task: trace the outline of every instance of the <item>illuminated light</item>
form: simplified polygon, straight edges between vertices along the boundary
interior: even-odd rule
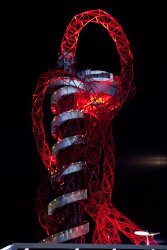
[[[127,163],[129,163],[131,165],[137,165],[146,167],[147,166],[154,166],[158,167],[158,166],[160,167],[167,166],[167,157],[165,156],[159,156],[161,155],[154,156],[156,155],[152,156],[149,156],[145,155],[141,156],[140,154],[139,156],[135,155],[137,156],[132,156],[127,158]]]
[[[145,231],[135,231],[134,234],[141,236],[149,236],[149,232]]]
[[[152,238],[155,234],[156,235],[160,234],[160,232],[155,233],[151,233],[147,231],[142,231],[138,230],[140,231],[134,231],[134,235],[135,234],[139,236],[145,236],[146,238],[146,245],[150,245],[150,240],[151,242],[150,235]]]
[[[13,249],[13,245],[9,245],[5,247],[0,250],[8,250]]]

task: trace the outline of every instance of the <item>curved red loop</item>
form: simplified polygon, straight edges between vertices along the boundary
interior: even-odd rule
[[[119,24],[111,15],[104,11],[99,9],[94,10],[90,10],[79,14],[74,17],[68,26],[65,32],[61,45],[60,52],[63,57],[71,58],[72,64],[74,64],[74,60],[72,60],[72,57],[76,58],[75,57],[77,45],[80,33],[85,26],[90,23],[96,23],[102,25],[108,32],[111,37],[115,43],[117,49],[120,56],[120,61],[122,68],[120,76],[120,83],[123,90],[123,95],[125,99],[128,95],[130,90],[130,85],[132,84],[133,76],[133,58],[132,54],[128,40]]]
[[[127,39],[121,27],[115,19],[111,15],[100,9],[97,9],[84,12],[75,16],[70,23],[67,28],[62,41],[60,49],[60,54],[64,57],[75,57],[76,49],[79,35],[84,26],[91,22],[93,23],[97,23],[101,25],[108,30],[109,33],[115,43],[120,56],[120,60],[122,68],[120,76],[120,83],[122,90],[123,97],[124,101],[129,96],[131,89],[131,85],[133,77],[133,59],[128,40]],[[52,171],[51,162],[51,154],[50,150],[46,141],[45,133],[42,120],[43,116],[42,107],[46,89],[51,79],[55,78],[60,77],[61,73],[57,70],[53,71],[45,74],[40,78],[33,96],[33,105],[32,114],[33,126],[33,130],[37,145],[38,150],[46,168],[51,172]],[[73,59],[71,63],[74,63]]]

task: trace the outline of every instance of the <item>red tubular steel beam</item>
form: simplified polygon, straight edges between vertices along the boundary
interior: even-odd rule
[[[42,183],[39,189],[37,200],[37,208],[39,216],[39,221],[49,237],[43,242],[61,242],[70,241],[83,243],[88,241],[87,235],[92,235],[91,242],[101,244],[121,244],[121,239],[120,232],[128,238],[135,244],[139,244],[146,243],[146,239],[141,236],[135,235],[133,232],[141,229],[115,208],[112,203],[112,195],[114,180],[114,170],[115,166],[114,147],[111,124],[114,117],[118,112],[123,104],[134,92],[135,88],[132,83],[133,77],[133,58],[128,41],[121,27],[118,23],[112,16],[99,9],[84,12],[75,16],[70,23],[67,28],[62,41],[57,65],[57,69],[47,72],[40,78],[33,96],[33,107],[32,112],[33,130],[39,152],[45,166],[49,172],[49,174]],[[75,69],[75,57],[77,44],[80,33],[85,26],[90,23],[96,23],[101,25],[106,29],[113,40],[120,56],[121,70],[120,76],[115,76],[111,73],[97,70],[93,71],[89,70],[78,72]],[[52,93],[51,103],[51,107],[54,117],[52,121],[51,130],[55,143],[51,150],[47,143],[43,123],[43,113],[42,108],[46,90]],[[89,232],[89,223],[94,222],[93,233]],[[151,236],[150,238],[150,244],[157,244]]]

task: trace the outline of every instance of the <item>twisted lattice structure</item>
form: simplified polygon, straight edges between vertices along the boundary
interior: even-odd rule
[[[112,193],[114,181],[114,169],[115,165],[114,150],[114,145],[111,125],[114,117],[120,109],[122,105],[134,92],[134,86],[132,85],[133,73],[133,59],[128,40],[118,22],[110,15],[102,10],[97,9],[85,12],[75,16],[72,20],[67,28],[62,41],[56,70],[49,71],[42,76],[39,81],[33,96],[33,108],[32,112],[33,130],[40,155],[49,174],[42,182],[39,189],[37,201],[37,207],[41,226],[46,230],[48,237],[43,241],[48,242],[89,242],[103,244],[121,244],[121,232],[135,244],[147,243],[143,237],[135,235],[134,231],[141,229],[115,208],[112,203]],[[100,24],[106,29],[113,40],[120,56],[121,70],[120,76],[115,76],[111,73],[98,70],[85,70],[78,73],[75,69],[75,58],[77,43],[81,31],[89,22]],[[50,148],[47,143],[43,123],[43,114],[42,107],[46,91],[52,94],[51,99],[51,108],[53,115],[53,119],[51,123],[51,133],[55,141],[54,145]],[[156,244],[152,237],[149,243]]]

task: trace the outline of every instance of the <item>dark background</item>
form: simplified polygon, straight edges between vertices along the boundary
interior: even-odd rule
[[[137,88],[136,94],[122,109],[113,122],[113,128],[116,151],[116,162],[115,181],[113,202],[117,208],[145,230],[153,232],[162,232],[156,238],[160,244],[167,244],[167,207],[166,203],[167,183],[167,164],[154,164],[155,157],[167,157],[167,123],[166,118],[167,98],[166,75],[167,69],[166,56],[167,52],[166,25],[166,9],[164,0],[149,4],[144,1],[96,1],[78,1],[66,0],[52,4],[46,3],[35,6],[31,4],[8,4],[0,7],[0,58],[1,62],[0,73],[1,84],[0,93],[0,133],[1,149],[0,160],[0,248],[15,242],[37,242],[44,238],[45,234],[39,225],[35,205],[36,194],[39,184],[46,172],[37,150],[32,132],[31,112],[32,106],[32,96],[40,75],[50,69],[55,67],[60,44],[66,28],[74,15],[90,9],[100,8],[112,15],[120,24],[129,40],[134,58],[134,82]],[[120,70],[118,53],[113,50],[114,44],[106,31],[100,26],[89,24],[81,34],[77,51],[77,65],[78,69],[88,68],[105,70],[117,74]],[[145,164],[145,160],[147,156],[153,158],[152,164]]]

